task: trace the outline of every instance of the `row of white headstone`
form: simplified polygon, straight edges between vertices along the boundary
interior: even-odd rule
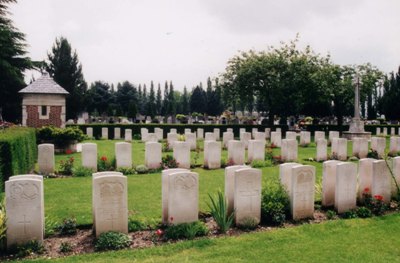
[[[7,246],[23,243],[33,240],[43,242],[44,224],[45,217],[44,210],[44,198],[43,177],[39,175],[20,175],[10,177],[6,184],[5,192],[6,198],[7,228]],[[118,172],[101,172],[92,174],[92,205],[93,227],[96,236],[108,231],[128,232],[128,194],[127,177]],[[163,170],[161,177],[162,183],[162,223],[167,224],[174,224],[194,222],[198,220],[199,204],[199,175],[187,169],[173,169]],[[245,166],[231,166],[225,170],[225,193],[230,213],[234,212],[236,224],[240,225],[243,220],[250,218],[260,221],[261,211],[261,170],[255,169]]]

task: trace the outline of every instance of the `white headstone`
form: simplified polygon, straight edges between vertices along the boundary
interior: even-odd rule
[[[93,202],[94,214],[95,232],[97,237],[102,233],[110,231],[122,232],[128,234],[128,216],[127,193],[127,177],[122,175],[111,174],[98,176],[93,178]]]
[[[205,135],[205,139],[203,140],[208,141],[216,141],[215,136],[215,134],[210,132],[206,132]]]
[[[177,141],[173,143],[173,156],[177,162],[178,164],[178,168],[190,169],[190,147],[189,143],[185,142]]]
[[[240,133],[240,141],[244,143],[245,148],[247,149],[248,147],[249,140],[251,140],[251,133],[247,132],[242,132],[244,133]]]
[[[390,154],[395,155],[400,152],[400,137],[391,137],[390,140]]]
[[[198,128],[197,131],[197,138],[200,139],[204,139],[204,129],[202,128]]]
[[[109,136],[108,138],[108,128],[107,127],[103,127],[102,130],[102,139],[108,140]]]
[[[7,219],[6,224],[7,246],[9,247],[16,244],[23,244],[32,240],[36,240],[41,243],[44,237],[44,207],[43,184],[43,179],[31,177],[32,176],[15,176],[13,179],[5,182],[5,198]]]
[[[285,163],[279,165],[279,172],[280,182],[288,194],[289,198],[291,195],[291,188],[292,172],[292,168],[296,166],[300,166],[302,164],[296,163]]]
[[[167,140],[169,147],[167,148],[171,149],[173,148],[173,144],[178,141],[178,134],[176,133],[168,133],[167,136]]]
[[[329,144],[332,144],[332,140],[335,138],[339,138],[340,136],[340,135],[339,131],[329,131]]]
[[[287,162],[296,161],[298,158],[298,147],[297,140],[293,139],[284,139],[283,141],[282,139],[281,157],[283,162]]]
[[[146,128],[142,128],[140,129],[141,133],[141,140],[142,142],[146,142],[147,140],[148,133],[148,129]]]
[[[358,188],[358,197],[360,201],[363,201],[364,197],[362,196],[366,189],[367,191],[370,195],[371,192],[372,182],[372,176],[373,170],[372,165],[375,160],[376,162],[376,159],[368,158],[364,158],[359,160],[359,167]]]
[[[220,140],[220,129],[218,128],[214,128],[213,133],[214,131],[214,135],[216,140]]]
[[[184,130],[184,134],[189,133],[191,133],[191,129],[189,128],[185,128]]]
[[[49,174],[54,173],[55,162],[54,151],[54,145],[52,144],[39,144],[38,147],[38,161],[39,173],[42,174]]]
[[[97,144],[95,143],[83,143],[82,146],[82,166],[88,168],[92,169],[93,171],[97,171],[97,160],[98,156],[97,151]]]
[[[327,140],[325,139],[318,139],[317,143],[316,141],[317,147],[317,154],[316,161],[318,161],[318,162],[327,160]]]
[[[235,140],[232,140],[228,142],[228,158],[229,162],[231,162],[235,165],[243,165],[245,162],[245,147],[243,142]]]
[[[301,131],[300,134],[300,145],[305,146],[309,145],[311,142],[311,133],[307,131]]]
[[[338,164],[342,163],[342,162],[335,160],[331,160],[323,163],[322,185],[322,206],[329,207],[329,206],[333,206],[335,203],[335,199],[336,177],[336,169]]]
[[[156,135],[158,141],[164,140],[163,139],[163,129],[159,128],[155,128],[154,131],[154,132]]]
[[[162,147],[161,143],[155,142],[146,142],[145,147],[145,165],[150,169],[158,169],[161,167],[162,155]]]
[[[168,175],[168,223],[173,224],[188,223],[193,222],[198,220],[198,191],[199,187],[198,180],[198,174],[191,172],[178,172]]]
[[[115,128],[114,129],[114,139],[117,140],[121,139],[121,129],[117,127]]]
[[[253,139],[255,139],[255,136],[258,131],[258,129],[256,128],[252,128],[252,130],[251,134]]]
[[[265,128],[265,135],[266,137],[264,138],[269,139],[271,138],[271,128]]]
[[[125,141],[130,142],[132,141],[132,130],[130,129],[125,129]]]
[[[232,214],[234,207],[234,201],[235,181],[235,171],[246,168],[250,168],[249,166],[243,165],[234,165],[225,168],[225,189],[224,191],[225,197],[227,204],[227,208],[228,214]]]
[[[308,165],[303,165],[301,166],[296,166],[292,168],[291,193],[290,199],[291,211],[292,216],[294,220],[297,220],[305,218],[312,218],[314,213],[315,183],[315,167]]]
[[[343,213],[356,208],[357,190],[357,166],[355,163],[348,162],[344,163],[337,164],[336,169],[336,174],[335,197],[334,201],[335,207],[338,213]]]
[[[266,137],[265,132],[256,132],[254,136],[254,140],[258,140],[265,141]]]
[[[132,148],[131,143],[123,142],[117,142],[119,143],[115,143],[115,147],[116,167],[118,168],[122,167],[127,168],[132,168]]]
[[[383,130],[383,135],[386,136],[388,135],[388,131],[387,127],[384,127]]]
[[[379,157],[380,158],[382,158],[384,156],[386,145],[386,138],[382,137],[372,137],[371,140],[371,149],[374,151],[376,151]]]
[[[217,169],[221,168],[221,142],[211,141],[205,141],[204,144],[204,167],[208,168],[209,169]]]
[[[271,143],[275,145],[277,147],[281,147],[281,141],[282,141],[281,137],[281,133],[279,132],[271,132]]]
[[[373,162],[372,169],[373,167],[372,181],[371,194],[373,197],[377,195],[379,195],[383,197],[383,202],[385,203],[389,203],[391,199],[391,194],[392,186],[391,188],[392,179],[390,174],[389,169],[385,161],[386,160],[378,160]]]
[[[194,133],[185,133],[185,141],[189,143],[190,147],[190,150],[196,150],[197,145],[196,134]]]
[[[232,128],[228,128],[227,127],[226,132],[232,132],[233,134],[233,129]]]
[[[265,159],[265,141],[264,139],[262,140],[251,140],[249,141],[248,152],[248,162],[250,163],[255,160],[264,161]]]
[[[234,205],[235,219],[236,225],[240,225],[249,219],[255,220],[255,222],[259,223],[261,218],[261,183],[262,173],[260,169],[246,168],[234,171],[235,183],[234,188]]]
[[[282,134],[282,129],[280,128],[276,128],[275,131]]]
[[[347,139],[343,138],[333,138],[332,141],[332,149],[331,147],[332,153],[332,157],[334,157],[341,161],[346,161],[347,159]]]
[[[230,140],[234,140],[234,136],[233,132],[224,132],[223,135],[223,145],[226,149],[228,147],[228,143]]]
[[[177,133],[177,129],[175,128],[171,128],[170,131],[170,133],[175,133],[176,134]]]
[[[392,180],[392,196],[397,196],[398,194],[398,187],[400,187],[400,156],[393,158],[393,175],[396,181]]]
[[[314,142],[317,143],[318,139],[325,139],[325,132],[323,131],[315,131],[314,136]]]
[[[144,141],[149,142],[158,142],[158,138],[157,134],[153,133],[147,133],[146,140]]]
[[[368,153],[368,142],[367,138],[353,138],[352,143],[353,141],[353,156],[355,156],[361,159],[364,158],[366,158]]]
[[[296,132],[287,131],[286,134],[285,139],[292,139],[296,140],[296,136],[297,136]]]
[[[376,129],[376,135],[380,135],[381,133],[381,129],[382,128],[378,127]]]
[[[391,133],[390,131],[391,136],[395,136],[396,135],[395,128],[393,127],[391,127]]]
[[[244,128],[240,128],[239,131],[239,135],[244,132],[246,132],[246,129]]]
[[[89,138],[93,138],[93,128],[91,127],[87,127],[86,130],[86,134]]]

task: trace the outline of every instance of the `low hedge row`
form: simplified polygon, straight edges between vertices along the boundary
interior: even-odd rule
[[[193,132],[197,131],[197,128],[204,128],[204,133],[209,132],[213,132],[213,128],[219,128],[221,133],[225,132],[228,128],[232,128],[234,133],[234,137],[239,137],[241,128],[245,128],[247,132],[251,132],[252,128],[258,128],[259,131],[264,131],[264,129],[270,127],[266,125],[250,125],[238,124],[230,125],[208,124],[84,124],[80,125],[69,125],[69,127],[74,126],[78,126],[86,135],[86,130],[89,126],[93,128],[93,136],[96,138],[101,138],[101,129],[104,127],[108,127],[108,134],[109,138],[114,138],[114,128],[121,127],[121,137],[124,138],[125,129],[132,129],[132,134],[140,134],[140,128],[147,128],[150,132],[154,132],[154,129],[158,127],[163,129],[165,139],[168,132],[173,128],[177,129],[177,133],[184,133],[184,128],[190,128]],[[282,125],[276,125],[272,127],[272,129],[281,128],[283,132],[288,130],[288,126]]]
[[[32,170],[37,159],[37,149],[35,129],[19,127],[11,127],[4,130],[0,130],[0,191],[4,191],[4,183],[11,175],[28,173]]]

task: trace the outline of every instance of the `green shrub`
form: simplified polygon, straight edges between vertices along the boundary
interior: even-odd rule
[[[59,252],[64,253],[68,253],[72,251],[73,247],[71,243],[67,242],[61,242],[59,249]]]
[[[37,159],[37,148],[35,130],[31,128],[15,127],[0,130],[0,191],[3,191],[4,187],[4,183],[10,176],[18,174],[24,174],[28,173],[33,169]]]
[[[128,220],[128,230],[129,232],[133,232],[145,230],[147,229],[147,225],[141,221],[137,219],[134,219],[130,217]]]
[[[368,218],[372,216],[372,213],[370,209],[366,207],[359,207],[356,211],[357,216],[361,218]]]
[[[111,171],[115,170],[116,162],[116,161],[115,157],[110,160],[107,156],[102,156],[98,158],[97,167],[99,172],[106,171]]]
[[[78,141],[78,142],[82,141],[87,138],[86,137],[82,131],[82,130],[77,127],[58,128],[56,127],[50,126],[47,126],[37,129],[37,140],[40,142],[52,142],[58,146],[63,146],[71,142],[72,141]]]
[[[25,257],[34,254],[42,254],[46,251],[44,247],[41,243],[36,240],[32,240],[25,243],[11,246],[8,250],[9,253],[17,256],[18,257]]]
[[[46,216],[45,219],[45,236],[47,237],[53,235],[54,235],[57,230],[59,226],[59,224],[55,219],[51,218],[48,216]]]
[[[1,255],[1,251],[5,251],[6,247],[6,214],[4,198],[3,198],[0,203],[0,253]]]
[[[81,166],[80,166],[73,169],[73,176],[78,177],[91,177],[94,172],[94,170],[90,168]]]
[[[379,159],[379,155],[377,151],[374,150],[370,150],[367,155],[368,158]]]
[[[335,211],[333,210],[328,210],[326,213],[327,219],[332,220],[330,219],[334,219],[337,215]]]
[[[218,190],[217,197],[212,197],[209,193],[209,196],[211,203],[208,203],[208,207],[210,208],[211,212],[211,214],[213,217],[218,226],[220,232],[222,233],[226,233],[226,232],[231,226],[233,222],[234,216],[232,212],[229,216],[228,211],[228,209],[227,202],[222,192]]]
[[[248,230],[252,230],[256,229],[259,223],[257,218],[251,217],[244,217],[237,226],[238,227],[241,229],[248,231]]]
[[[381,195],[377,195],[371,196],[370,192],[365,189],[363,193],[364,201],[366,207],[371,210],[371,212],[375,215],[383,215],[389,208],[387,204],[385,202],[384,204],[383,196]]]
[[[135,169],[133,168],[124,167],[120,167],[115,170],[118,172],[120,172],[124,174],[125,175],[131,175],[136,173]]]
[[[130,237],[127,235],[119,232],[109,231],[111,232],[107,232],[100,234],[100,235],[95,242],[95,249],[96,251],[117,250],[127,248],[131,245],[132,241]]]
[[[350,219],[357,218],[357,214],[355,210],[351,210],[344,212],[342,215],[342,217],[346,219]]]
[[[251,167],[254,168],[261,168],[266,167],[266,165],[265,161],[261,160],[253,160],[251,163]]]
[[[136,172],[139,174],[145,174],[149,172],[149,168],[148,170],[147,166],[143,165],[140,165],[136,166]]]
[[[163,169],[173,168],[177,168],[178,167],[178,163],[177,162],[173,156],[168,154],[169,155],[167,155],[163,157],[162,158],[162,165]]]
[[[62,224],[60,224],[57,228],[60,234],[63,235],[73,235],[77,233],[77,227],[76,218],[67,218],[63,220]]]
[[[60,161],[58,173],[64,175],[71,175],[73,174],[74,158],[75,157],[70,157],[66,159],[68,160],[62,160]]]
[[[208,234],[208,230],[206,226],[203,222],[197,221],[195,222],[189,223],[185,223],[174,225],[170,225],[165,229],[164,234],[165,238],[175,240],[184,238],[188,239],[192,239],[198,236],[204,236]]]
[[[282,225],[288,216],[289,216],[290,208],[289,198],[287,193],[283,186],[280,183],[276,184],[269,183],[266,188],[264,188],[262,192],[261,213],[263,222],[270,225]]]

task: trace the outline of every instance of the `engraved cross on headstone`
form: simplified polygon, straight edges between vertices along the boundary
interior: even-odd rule
[[[295,194],[297,198],[296,206],[297,206],[296,212],[300,214],[304,214],[308,212],[309,209],[308,204],[312,196],[313,192],[308,190],[308,186],[307,188],[308,183],[301,183],[298,185],[298,189]]]
[[[250,211],[253,211],[253,198],[258,196],[259,194],[259,190],[255,190],[253,189],[257,187],[254,187],[253,182],[249,181],[248,181],[244,190],[240,191],[241,196],[248,198],[248,199],[250,202]]]
[[[114,215],[116,214],[111,213],[109,218],[106,219],[106,221],[111,221],[111,229],[114,230],[114,222],[117,222],[115,221],[119,218]]]
[[[24,234],[26,234],[26,228],[27,224],[29,224],[32,222],[27,220],[26,219],[26,215],[23,215],[23,219],[24,217],[23,221],[19,221],[18,223],[20,224],[24,224]]]

